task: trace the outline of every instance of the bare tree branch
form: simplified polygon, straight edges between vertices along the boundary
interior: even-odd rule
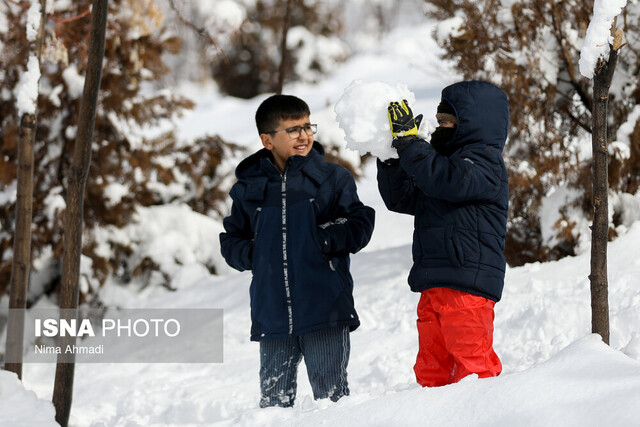
[[[171,8],[176,14],[178,18],[184,25],[193,30],[201,37],[207,39],[220,55],[221,54],[228,62],[228,58],[225,56],[223,51],[218,46],[215,39],[211,33],[207,29],[203,27],[199,27],[191,21],[185,17],[176,5],[174,0],[168,0],[169,4]]]

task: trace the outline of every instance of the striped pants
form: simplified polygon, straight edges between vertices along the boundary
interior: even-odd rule
[[[304,358],[308,376],[315,399],[329,398],[334,402],[344,396],[349,395],[346,370],[350,352],[349,327],[344,327],[324,329],[301,336],[292,336],[280,339],[260,341],[260,376],[261,394],[260,407],[265,408],[271,406],[292,407],[294,403],[297,386],[297,372],[300,361]]]

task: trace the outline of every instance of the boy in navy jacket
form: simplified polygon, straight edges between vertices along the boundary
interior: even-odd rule
[[[303,356],[315,398],[329,398],[334,401],[349,394],[346,371],[350,348],[349,332],[360,326],[352,295],[353,283],[349,268],[349,253],[356,253],[369,242],[374,226],[374,210],[359,201],[353,176],[341,166],[323,162],[323,147],[313,140],[317,125],[310,123],[308,105],[295,96],[275,95],[266,99],[256,111],[256,124],[264,148],[242,161],[236,169],[237,182],[229,192],[233,202],[231,213],[224,221],[225,232],[220,234],[221,251],[228,264],[239,271],[251,270],[253,274],[250,290],[252,327],[251,340],[260,341],[260,361],[261,407],[293,405],[296,393],[297,367]]]
[[[424,386],[439,386],[455,382],[470,374],[486,377],[499,375],[503,366],[493,349],[494,304],[501,299],[506,263],[503,255],[508,207],[508,178],[502,155],[509,128],[508,99],[502,90],[487,82],[467,81],[448,86],[442,92],[442,99],[436,115],[439,124],[428,143],[417,136],[420,115],[415,118],[406,103],[391,103],[388,110],[394,146],[399,154],[399,160],[378,162],[378,182],[381,195],[390,210],[414,216],[413,264],[408,281],[412,290],[421,293],[418,310],[419,351],[414,369],[418,383]]]

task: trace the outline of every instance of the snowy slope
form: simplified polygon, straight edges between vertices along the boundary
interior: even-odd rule
[[[496,348],[504,363],[504,372],[500,377],[481,380],[469,378],[460,383],[436,389],[423,389],[414,383],[412,367],[418,343],[415,328],[416,295],[410,292],[405,282],[411,248],[406,245],[357,254],[353,259],[353,271],[356,284],[355,299],[363,324],[352,336],[352,354],[348,371],[352,395],[335,404],[325,401],[313,401],[303,364],[300,370],[298,399],[293,409],[272,408],[264,410],[258,408],[258,345],[249,341],[248,287],[250,275],[242,273],[219,277],[203,277],[177,292],[146,299],[142,294],[137,301],[139,307],[223,307],[225,312],[224,364],[86,364],[77,366],[72,425],[182,425],[186,424],[223,425],[382,425],[501,425],[640,425],[640,314],[637,308],[640,296],[636,283],[638,261],[631,255],[640,251],[640,223],[611,245],[610,279],[613,347],[608,347],[596,336],[590,334],[587,269],[587,255],[543,265],[536,264],[508,270],[505,296],[496,309]],[[25,366],[27,387],[36,391],[41,398],[49,399],[53,382],[53,365],[34,364]]]
[[[412,218],[387,212],[377,192],[374,163],[364,165],[364,177],[357,185],[362,200],[377,210],[375,235],[366,250],[352,257],[356,307],[363,325],[352,334],[352,352],[348,371],[351,395],[336,403],[313,400],[303,363],[300,367],[298,397],[293,409],[258,409],[258,344],[249,341],[249,274],[228,271],[213,277],[197,262],[175,267],[176,293],[154,288],[136,292],[114,287],[104,289],[103,299],[129,307],[224,308],[224,364],[82,364],[77,366],[71,424],[77,426],[194,425],[297,425],[396,426],[415,425],[454,426],[487,425],[505,426],[522,425],[640,425],[640,288],[637,284],[640,267],[640,222],[609,246],[609,274],[611,318],[611,348],[590,334],[589,255],[508,269],[503,300],[496,305],[495,346],[505,368],[501,377],[481,380],[469,378],[458,384],[427,390],[415,384],[412,369],[417,348],[415,310],[419,295],[410,292],[406,280],[411,261]],[[407,29],[393,33],[370,51],[357,56],[316,86],[294,85],[286,90],[307,100],[320,127],[319,141],[340,139],[340,130],[334,120],[333,106],[353,79],[406,84],[416,95],[416,110],[432,121],[441,88],[457,79],[436,57],[437,48],[430,39],[431,25],[412,28],[411,42],[404,39],[403,53],[394,49]],[[215,132],[252,150],[259,148],[253,125],[253,112],[262,99],[243,101],[222,97],[213,89],[185,87],[183,92],[197,100],[197,108],[180,122],[184,138]],[[43,425],[54,418],[50,402],[55,366],[46,364],[25,364],[24,387],[35,392],[40,400],[17,384],[14,377],[0,374],[0,425]],[[170,242],[195,253],[198,246],[208,245],[204,256],[217,254],[216,225],[200,228],[211,235],[193,234],[191,226]],[[163,232],[154,221],[169,221],[177,207],[155,210],[145,231],[150,234]],[[16,413],[28,414],[33,418],[14,418]]]

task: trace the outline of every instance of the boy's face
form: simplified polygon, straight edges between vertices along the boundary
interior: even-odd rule
[[[311,150],[313,145],[314,139],[313,135],[307,135],[303,129],[298,132],[293,132],[295,138],[291,138],[288,132],[266,133],[260,134],[261,139],[264,147],[272,152],[274,159],[276,165],[281,172],[283,171],[288,158],[295,155],[307,156]],[[289,130],[293,128],[299,128],[310,125],[309,116],[305,116],[298,119],[288,119],[280,120],[279,125],[272,131],[282,131]]]
[[[454,128],[456,126],[455,123],[452,122],[447,120],[437,120],[438,124],[438,127],[450,128]]]

